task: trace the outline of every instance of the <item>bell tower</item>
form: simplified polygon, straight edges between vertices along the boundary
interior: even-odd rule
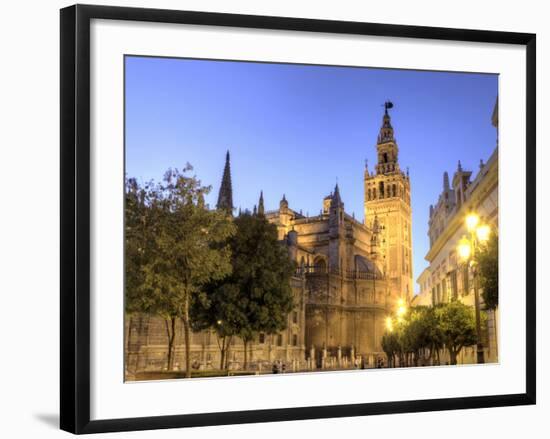
[[[412,214],[410,199],[410,181],[408,169],[406,173],[401,171],[398,158],[399,151],[388,110],[393,108],[393,103],[387,101],[384,105],[385,109],[376,145],[377,153],[377,162],[374,173],[370,173],[366,164],[364,179],[364,195],[365,225],[371,228],[375,227],[379,230],[378,239],[378,251],[382,259],[382,266],[390,285],[392,295],[409,301],[413,294],[412,261],[412,238],[411,234]]]

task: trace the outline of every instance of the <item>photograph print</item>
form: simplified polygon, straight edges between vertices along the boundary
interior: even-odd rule
[[[498,74],[475,73],[137,56],[126,55],[124,62],[125,137],[124,300],[125,306],[124,347],[125,381],[136,381],[305,373],[423,367],[458,367],[499,362],[498,223]]]

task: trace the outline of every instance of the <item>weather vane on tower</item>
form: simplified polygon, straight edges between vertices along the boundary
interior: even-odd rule
[[[385,114],[388,114],[388,109],[389,109],[393,108],[394,104],[390,101],[389,100],[384,103],[385,110]]]

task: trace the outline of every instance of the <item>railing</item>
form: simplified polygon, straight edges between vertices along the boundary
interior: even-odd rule
[[[342,270],[333,268],[329,269],[325,267],[321,266],[302,266],[297,268],[296,272],[296,276],[322,276],[332,274],[330,275],[342,276],[346,279],[371,280],[380,280],[384,279],[384,276],[378,273],[368,271],[356,270]]]

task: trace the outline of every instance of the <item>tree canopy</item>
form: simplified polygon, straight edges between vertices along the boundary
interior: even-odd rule
[[[442,341],[449,352],[450,356],[450,363],[454,365],[457,361],[457,357],[459,353],[464,346],[470,346],[476,344],[477,340],[475,318],[473,308],[458,301],[453,301],[442,306],[435,308],[436,320],[442,336]]]
[[[390,319],[390,324],[382,338],[382,348],[388,357],[390,365],[394,365],[397,357],[401,365],[418,365],[419,360],[423,358],[426,352],[429,352],[428,360],[435,361],[434,354],[439,362],[439,350],[444,346],[449,350],[451,364],[456,364],[457,357],[462,348],[476,343],[475,319],[472,308],[457,301],[431,307],[419,306],[410,308],[404,316]]]
[[[222,340],[221,350],[224,358],[225,337],[239,336],[245,344],[245,364],[247,357],[247,343],[252,340],[257,333],[273,334],[286,328],[288,316],[293,307],[293,297],[290,285],[290,279],[295,269],[285,247],[278,241],[276,226],[268,222],[263,215],[253,215],[245,213],[234,219],[236,233],[230,237],[228,242],[231,250],[232,273],[225,278],[211,283],[198,298],[193,309],[196,329],[213,328]]]
[[[222,279],[231,272],[231,254],[227,241],[234,233],[235,227],[227,213],[208,209],[204,202],[204,197],[211,188],[203,186],[194,176],[185,175],[193,169],[189,164],[182,171],[171,169],[167,171],[162,182],[157,184],[151,183],[141,186],[134,180],[127,180],[126,201],[126,293],[127,309],[155,313],[171,321],[171,328],[167,325],[169,336],[168,365],[170,369],[176,317],[183,320],[186,355],[186,373],[190,376],[189,338],[191,329],[189,311],[192,298],[201,292],[206,284]]]
[[[486,309],[494,309],[498,307],[499,298],[498,287],[498,234],[492,234],[486,245],[482,246],[476,257],[476,262],[478,265],[480,286],[482,290],[481,295]]]

